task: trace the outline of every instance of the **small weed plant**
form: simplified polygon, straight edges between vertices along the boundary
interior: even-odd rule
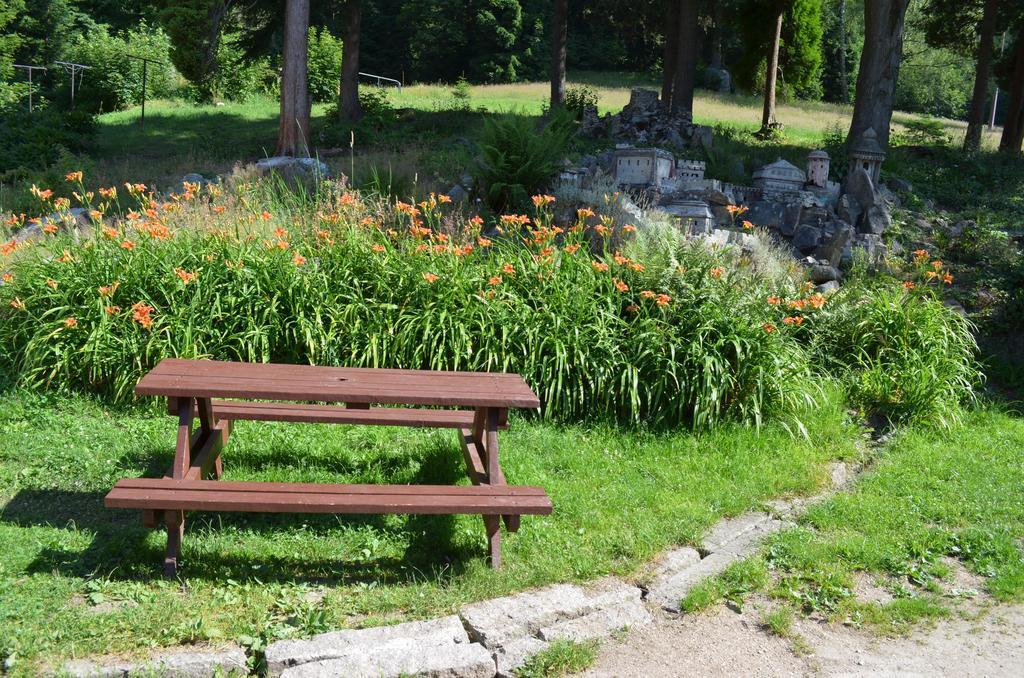
[[[556,678],[567,675],[579,673],[591,667],[596,662],[599,647],[596,641],[585,642],[583,643],[563,640],[553,642],[547,649],[530,658],[525,665],[515,671],[516,678]]]

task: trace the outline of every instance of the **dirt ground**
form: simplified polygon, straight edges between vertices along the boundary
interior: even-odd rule
[[[763,609],[772,604],[762,597],[749,600],[740,613],[724,605],[708,612],[674,618],[659,615],[657,623],[629,632],[624,638],[604,642],[595,666],[583,675],[588,677],[765,676],[1024,676],[1024,605],[993,605],[979,599],[959,608],[948,618],[931,627],[918,629],[908,637],[888,638],[860,629],[809,619],[796,620],[791,638],[781,638],[765,631],[760,622]]]

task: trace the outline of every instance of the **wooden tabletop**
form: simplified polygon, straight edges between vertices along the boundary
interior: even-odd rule
[[[238,363],[203,360],[164,359],[137,384],[136,394],[147,396],[252,399],[291,401],[311,401],[464,407],[540,408],[539,399],[518,374],[471,372],[325,367],[302,365]]]

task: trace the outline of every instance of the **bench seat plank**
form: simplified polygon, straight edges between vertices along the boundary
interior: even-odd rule
[[[465,428],[472,425],[474,414],[473,410],[430,410],[407,408],[382,408],[352,409],[327,405],[308,405],[288,403],[264,403],[222,400],[213,400],[214,419],[259,421],[301,422],[308,423],[398,426],[436,428]]]
[[[104,500],[107,508],[196,511],[276,512],[369,514],[380,513],[508,515],[513,514],[548,515],[553,505],[542,488],[506,486],[477,486],[463,487],[418,485],[414,486],[336,485],[210,481],[197,480],[185,481],[165,479],[127,479],[119,481]]]

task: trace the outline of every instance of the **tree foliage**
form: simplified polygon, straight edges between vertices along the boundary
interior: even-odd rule
[[[160,21],[165,31],[170,35],[172,42],[171,58],[175,66],[195,87],[201,99],[212,98],[212,84],[217,68],[217,57],[223,22],[234,0],[161,0]]]
[[[822,36],[822,0],[789,0],[786,4],[782,34],[779,87],[785,94],[811,98],[821,98]],[[751,90],[760,90],[764,87],[765,55],[772,36],[769,27],[775,25],[772,16],[772,3],[755,0],[741,0],[734,9],[743,48],[739,54],[734,75],[741,86]]]

